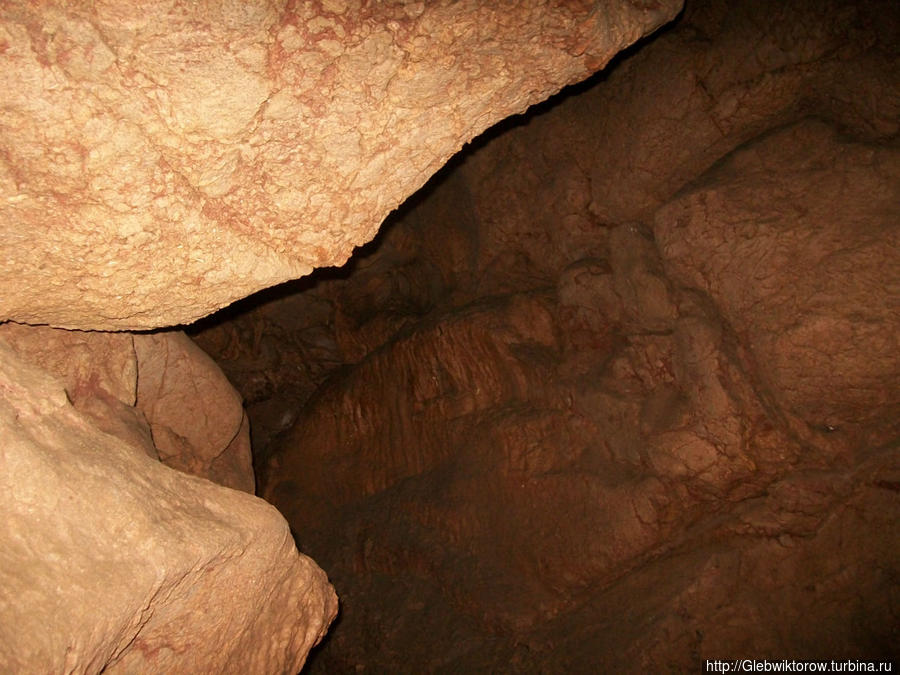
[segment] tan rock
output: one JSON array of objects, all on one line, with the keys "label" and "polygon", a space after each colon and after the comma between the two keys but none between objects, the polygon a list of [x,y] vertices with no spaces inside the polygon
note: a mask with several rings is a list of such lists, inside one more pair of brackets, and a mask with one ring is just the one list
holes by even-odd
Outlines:
[{"label": "tan rock", "polygon": [[682,3],[677,0],[649,3],[443,2],[287,4],[256,0],[245,3],[72,3],[60,1],[43,3],[7,2],[0,11],[0,88],[5,94],[0,120],[0,287],[0,318],[78,328],[133,329],[187,323],[259,289],[347,259],[354,247],[370,239],[385,216],[465,143],[489,125],[540,100],[602,67],[616,52],[673,17]]},{"label": "tan rock", "polygon": [[137,406],[146,416],[161,461],[171,467],[199,476],[208,478],[220,484],[253,493],[255,485],[250,447],[249,424],[243,409],[241,398],[212,359],[182,333],[169,331],[153,334],[137,334],[133,336],[139,375],[137,381]]},{"label": "tan rock", "polygon": [[153,441],[147,421],[142,412],[135,407],[138,367],[131,334],[64,330],[43,326],[26,326],[8,322],[0,326],[0,337],[22,358],[37,365],[60,379],[65,387],[66,396],[75,408],[89,417],[97,428],[116,437],[153,458],[158,460],[158,453]]},{"label": "tan rock", "polygon": [[296,672],[337,611],[335,596],[323,573],[308,558],[298,555],[284,520],[273,508],[253,497],[169,469],[104,433],[68,402],[62,381],[19,357],[4,340],[0,343],[0,541],[0,671],[22,673],[71,672]]},{"label": "tan rock", "polygon": [[174,468],[231,487],[253,493],[255,484],[249,437],[249,424],[240,397],[214,361],[180,331],[170,331],[153,334],[137,334],[71,330],[26,326],[8,322],[0,326],[0,336],[22,357],[63,380],[67,397],[76,409],[90,416],[96,426]]}]

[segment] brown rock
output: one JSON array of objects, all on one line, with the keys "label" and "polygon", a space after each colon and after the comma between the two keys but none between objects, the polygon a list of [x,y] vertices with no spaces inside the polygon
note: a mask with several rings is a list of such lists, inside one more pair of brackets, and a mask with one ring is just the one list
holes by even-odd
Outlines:
[{"label": "brown rock", "polygon": [[891,147],[877,148],[840,139],[833,129],[820,122],[809,122],[778,132],[734,154],[727,162],[703,178],[702,185],[670,203],[656,215],[656,233],[666,268],[672,279],[710,295],[746,350],[760,392],[784,411],[796,415],[820,436],[843,437],[853,446],[859,443],[880,445],[900,433],[900,402],[897,398],[897,383],[900,379],[900,228],[900,153]]},{"label": "brown rock", "polygon": [[295,672],[336,613],[336,599],[323,573],[307,558],[298,555],[283,519],[269,506],[252,497],[167,468],[104,433],[68,402],[62,381],[23,360],[4,341],[0,343],[0,512],[0,670],[15,672]]},{"label": "brown rock", "polygon": [[[320,509],[336,507],[385,490],[408,477],[426,473],[448,459],[457,444],[467,444],[466,433],[485,414],[500,405],[527,401],[531,392],[544,386],[544,372],[525,358],[526,353],[552,360],[557,343],[546,298],[514,297],[504,302],[467,310],[425,327],[373,354],[352,372],[323,388],[281,443],[282,448],[306,447],[307,453],[284,452],[270,468],[270,479],[264,495],[286,513],[297,531],[316,526]],[[358,472],[357,462],[364,462],[371,470]]]},{"label": "brown rock", "polygon": [[[302,545],[328,569],[342,595],[345,616],[312,672],[374,670],[429,672],[684,672],[725,654],[765,658],[876,658],[896,655],[898,551],[898,272],[900,5],[889,0],[776,2],[695,0],[672,28],[633,52],[592,85],[490,133],[394,216],[392,226],[350,266],[266,294],[246,316],[198,332],[249,401],[256,436],[277,451],[265,461],[264,492],[285,511]],[[267,283],[346,257],[389,209],[479,128],[593,67],[590,54],[627,41],[669,11],[646,1],[621,10],[589,3],[457,3],[244,5],[240,12],[177,2],[150,23],[147,8],[9,5],[0,50],[18,84],[0,116],[6,191],[0,242],[16,278],[0,304],[25,319],[125,327],[196,315]],[[0,540],[0,618],[0,660],[56,665],[59,652],[113,671],[294,669],[335,609],[325,581],[298,563],[281,521],[248,497],[175,474],[94,428],[149,446],[145,412],[162,455],[172,464],[237,486],[249,474],[241,402],[217,371],[178,333],[109,338],[53,331],[7,326],[0,336],[60,375],[73,405],[3,348],[0,379],[7,528]],[[69,608],[48,636],[23,603],[48,607],[56,599]],[[82,256],[85,276],[64,276],[52,295],[45,281]],[[144,436],[108,421],[128,409]],[[89,570],[107,571],[114,582],[103,588]],[[135,581],[130,594],[112,574]]]},{"label": "brown rock", "polygon": [[471,236],[473,254],[461,262],[447,255],[436,259],[443,269],[453,264],[463,286],[485,294],[552,287],[561,271],[578,259],[608,257],[607,227],[649,225],[657,209],[728,153],[769,130],[797,122],[810,114],[832,120],[835,127],[852,129],[855,136],[875,143],[900,132],[900,96],[897,5],[889,0],[859,3],[845,1],[728,3],[704,0],[688,3],[682,16],[643,48],[634,49],[577,95],[566,96],[522,120],[509,120],[489,133],[490,142],[478,142],[451,178],[422,205],[419,221],[432,221],[423,252],[454,240],[440,233],[443,229],[462,230]]},{"label": "brown rock", "polygon": [[897,461],[888,453],[880,453],[858,467],[857,480],[848,481],[837,472],[787,481],[776,486],[771,497],[750,501],[738,508],[739,524],[732,523],[632,572],[614,586],[582,596],[579,607],[544,624],[523,646],[493,655],[496,662],[510,663],[509,672],[559,671],[590,672],[601,662],[607,670],[619,672],[690,672],[706,659],[719,658],[724,650],[753,654],[755,659],[781,662],[788,650],[793,660],[858,660],[896,658],[898,630],[892,607],[898,594],[888,561],[896,560],[896,542],[884,534],[897,532],[898,499],[878,476],[897,476]]},{"label": "brown rock", "polygon": [[0,16],[0,87],[6,94],[0,121],[0,247],[3,251],[1,318],[74,328],[115,329],[149,328],[189,322],[261,288],[346,260],[355,246],[371,239],[383,218],[466,142],[496,121],[519,111],[599,69],[619,50],[672,18],[682,4],[676,0],[648,3],[443,2],[358,5],[348,2],[274,4],[257,0],[234,7],[217,3],[4,3]]},{"label": "brown rock", "polygon": [[[886,2],[729,3],[697,0],[673,28],[636,51],[590,88],[488,136],[402,211],[398,224],[348,270],[282,302],[284,318],[269,304],[266,327],[286,326],[304,306],[328,303],[337,354],[345,360],[296,413],[295,427],[275,439],[264,491],[285,511],[301,542],[328,570],[343,599],[343,620],[312,665],[312,672],[341,672],[361,663],[383,670],[545,672],[684,672],[724,653],[758,653],[760,658],[883,658],[896,652],[897,492],[898,277],[897,50],[898,4]],[[250,335],[255,321],[249,317],[229,325]],[[282,364],[300,359],[280,350]]]}]

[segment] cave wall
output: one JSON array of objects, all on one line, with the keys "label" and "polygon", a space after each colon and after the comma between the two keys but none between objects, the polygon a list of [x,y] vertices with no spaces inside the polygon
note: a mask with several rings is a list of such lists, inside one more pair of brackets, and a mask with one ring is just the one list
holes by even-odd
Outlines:
[{"label": "cave wall", "polygon": [[285,513],[303,547],[326,567],[343,600],[342,621],[312,663],[312,671],[509,669],[524,672],[592,671],[599,664],[625,672],[694,670],[703,658],[742,653],[761,658],[897,658],[898,502],[900,223],[900,19],[896,2],[690,2],[676,23],[619,59],[607,72],[528,116],[490,131],[409,202],[348,268],[252,301],[224,322],[205,324],[195,336],[248,398],[265,495]]}]

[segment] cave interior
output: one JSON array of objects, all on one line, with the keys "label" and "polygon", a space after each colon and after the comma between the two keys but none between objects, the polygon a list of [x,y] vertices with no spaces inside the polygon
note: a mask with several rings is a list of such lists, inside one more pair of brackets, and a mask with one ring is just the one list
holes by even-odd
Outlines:
[{"label": "cave interior", "polygon": [[[568,86],[476,136],[438,170],[396,175],[384,164],[384,192],[359,190],[361,204],[390,202],[399,177],[422,186],[398,206],[341,267],[327,264],[352,248],[339,223],[315,231],[316,259],[289,262],[293,280],[271,286],[283,261],[247,253],[256,235],[273,251],[290,253],[290,228],[241,232],[239,179],[180,169],[159,209],[203,195],[196,223],[237,222],[234,235],[222,227],[217,245],[235,247],[260,278],[216,270],[200,253],[157,257],[218,296],[168,322],[192,291],[188,282],[167,286],[146,275],[147,294],[97,291],[96,279],[57,287],[76,286],[88,310],[34,287],[30,277],[1,303],[0,360],[0,474],[7,483],[0,492],[0,669],[12,672],[140,672],[509,673],[696,672],[713,659],[836,660],[844,665],[900,659],[900,4],[895,0],[688,0],[672,21],[635,41],[594,74]],[[391,20],[395,36],[479,3],[362,3],[366,13],[410,6]],[[136,146],[122,135],[115,152],[127,157],[169,153],[145,166],[170,180],[180,144]],[[273,94],[260,132],[275,138],[291,115],[332,114],[327,104],[278,108]],[[96,254],[156,259],[138,224]],[[43,233],[19,212],[1,211],[3,251],[26,248],[27,234],[7,235],[14,220]],[[203,92],[188,92],[186,108],[199,110],[184,144],[202,133]],[[53,204],[68,209],[80,193],[57,175]],[[354,203],[341,212],[324,197],[309,209],[354,218]],[[105,302],[119,302],[93,324],[78,319]],[[132,194],[113,176],[95,194]],[[66,259],[64,244],[46,253],[47,269]],[[232,65],[235,73],[258,56],[249,46]],[[647,15],[666,2],[621,3]],[[147,136],[170,133],[148,113]],[[340,72],[322,68],[321,88],[339,81]],[[29,205],[24,187],[1,208]],[[303,43],[285,24],[278,45]],[[410,143],[438,144],[470,127]],[[228,9],[249,33],[256,18]],[[197,142],[215,167],[234,167]],[[72,35],[91,35],[89,24],[71,21]],[[180,80],[166,70],[174,108]],[[215,99],[239,117],[241,100]],[[127,310],[134,297],[160,307]],[[289,172],[306,157],[275,163]],[[0,35],[0,59],[15,52]],[[0,168],[16,162],[6,144]],[[288,3],[301,8],[349,3]]]},{"label": "cave interior", "polygon": [[898,226],[900,187],[897,6],[874,3],[690,3],[675,22],[623,52],[602,72],[480,135],[387,219],[375,240],[357,249],[349,263],[256,294],[190,327],[189,335],[217,361],[241,395],[250,414],[258,492],[286,515],[300,548],[325,568],[342,602],[341,616],[310,660],[309,672],[594,672],[599,663],[620,673],[693,669],[703,656],[744,653],[769,658],[852,658],[897,656],[898,570]]}]

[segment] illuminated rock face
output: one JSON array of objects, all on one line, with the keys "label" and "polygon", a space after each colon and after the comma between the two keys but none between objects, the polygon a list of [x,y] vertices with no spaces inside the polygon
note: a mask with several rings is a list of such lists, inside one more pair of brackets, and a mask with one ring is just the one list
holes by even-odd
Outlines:
[{"label": "illuminated rock face", "polygon": [[188,323],[257,290],[348,259],[354,247],[371,239],[383,219],[465,143],[490,125],[595,72],[622,48],[674,17],[681,2],[453,2],[181,2],[164,3],[114,2],[6,2],[0,10],[0,89],[5,93],[0,119],[0,319],[84,329],[142,329]]},{"label": "illuminated rock face", "polygon": [[270,294],[228,323],[207,325],[195,338],[212,352],[246,398],[266,467],[260,478],[263,493],[285,513],[301,544],[327,570],[342,599],[342,620],[312,663],[313,672],[347,672],[362,663],[376,671],[459,672],[692,672],[715,655],[753,653],[759,658],[873,658],[897,655],[898,508],[900,227],[900,5],[892,2],[748,2],[692,2],[677,23],[630,54],[596,82],[522,120],[491,132],[405,207],[370,249],[342,273],[321,274],[300,293]]},{"label": "illuminated rock face", "polygon": [[[195,392],[209,394],[212,383],[225,380],[215,366],[183,349],[184,335],[142,336],[77,332],[9,325],[0,327],[0,541],[0,666],[6,672],[296,672],[337,612],[337,599],[324,573],[308,557],[298,554],[285,521],[274,508],[252,496],[164,466],[156,457],[166,451],[158,428],[179,428],[180,417],[162,405],[134,407],[139,372],[151,382],[170,381],[169,394],[180,365],[194,374]],[[218,420],[226,434],[240,435],[242,414],[212,397],[183,402],[184,412],[194,411],[200,430],[204,416]],[[189,468],[227,484],[252,486],[252,473],[201,466],[209,439],[184,439],[182,450],[194,449],[198,460]],[[220,455],[235,454],[227,440]],[[173,357],[169,360],[152,358],[158,351]]]}]

